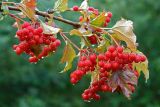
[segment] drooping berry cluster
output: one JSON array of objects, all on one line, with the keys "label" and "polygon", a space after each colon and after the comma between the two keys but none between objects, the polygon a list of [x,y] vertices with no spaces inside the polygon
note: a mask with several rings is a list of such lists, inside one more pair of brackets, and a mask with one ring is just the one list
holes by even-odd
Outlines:
[{"label": "drooping berry cluster", "polygon": [[[74,84],[78,83],[84,75],[86,75],[89,71],[91,74],[94,73],[98,74],[98,79],[92,81],[91,84],[88,89],[86,89],[82,95],[82,98],[86,101],[93,99],[98,100],[100,99],[98,92],[110,92],[112,91],[112,87],[109,86],[108,82],[112,74],[116,72],[123,72],[128,70],[133,71],[133,74],[138,77],[139,77],[139,73],[135,70],[134,69],[132,63],[138,63],[146,61],[146,57],[143,55],[136,54],[129,52],[125,52],[122,46],[110,46],[105,53],[97,55],[95,54],[88,55],[88,57],[83,55],[80,56],[80,59],[78,63],[78,67],[76,71],[72,72],[70,76],[71,80],[71,83]],[[134,84],[128,83],[127,85],[132,92],[134,92],[135,89]],[[117,91],[121,91],[121,88],[119,87],[115,90]]]},{"label": "drooping berry cluster", "polygon": [[72,84],[76,84],[80,79],[81,81],[81,79],[87,72],[92,71],[90,72],[94,71],[97,63],[96,62],[97,57],[96,54],[92,54],[88,57],[84,56],[85,55],[80,56],[80,61],[79,59],[77,70],[76,70],[73,72],[72,72],[70,76],[71,80],[70,80]]},{"label": "drooping berry cluster", "polygon": [[43,34],[43,30],[42,27],[36,27],[36,25],[31,25],[30,23],[26,22],[25,21],[22,25],[22,29],[18,30],[16,34],[18,39],[20,43],[18,45],[14,45],[13,48],[14,50],[17,54],[18,55],[22,54],[23,52],[29,55],[30,56],[29,61],[29,62],[34,63],[35,63],[42,58],[47,56],[50,53],[56,51],[57,47],[60,46],[61,43],[60,40],[57,39],[53,36],[55,35]]},{"label": "drooping berry cluster", "polygon": [[105,19],[104,27],[107,27],[110,22],[112,17],[112,13],[111,12],[107,12],[106,21]]}]

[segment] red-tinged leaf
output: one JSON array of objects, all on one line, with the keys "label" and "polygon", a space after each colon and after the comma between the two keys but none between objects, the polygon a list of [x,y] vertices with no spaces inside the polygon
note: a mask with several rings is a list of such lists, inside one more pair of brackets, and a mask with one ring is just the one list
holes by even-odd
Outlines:
[{"label": "red-tinged leaf", "polygon": [[113,93],[118,87],[120,87],[124,95],[125,95],[129,100],[132,93],[132,91],[128,86],[128,84],[137,85],[138,79],[134,73],[135,72],[128,70],[124,70],[126,71],[118,71],[113,73],[109,79],[108,84],[112,89]]},{"label": "red-tinged leaf", "polygon": [[37,5],[36,0],[23,0],[22,3],[23,4],[29,8],[35,9],[36,7],[36,3]]},{"label": "red-tinged leaf", "polygon": [[72,68],[72,63],[75,57],[76,57],[76,53],[72,46],[72,45],[67,42],[66,41],[66,45],[64,49],[63,55],[61,59],[61,63],[66,63],[66,65],[64,69],[61,73],[65,72]]}]

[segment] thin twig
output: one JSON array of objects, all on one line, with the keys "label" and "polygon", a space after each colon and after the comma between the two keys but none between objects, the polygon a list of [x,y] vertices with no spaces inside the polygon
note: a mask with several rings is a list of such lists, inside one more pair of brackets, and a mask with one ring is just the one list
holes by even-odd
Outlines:
[{"label": "thin twig", "polygon": [[103,31],[103,33],[109,35],[113,41],[114,41],[117,46],[119,46],[119,44],[118,43],[110,33],[106,31]]},{"label": "thin twig", "polygon": [[25,22],[25,21],[18,17],[13,14],[9,14],[11,13],[7,14],[15,19],[19,20],[23,22]]},{"label": "thin twig", "polygon": [[[53,15],[53,19],[57,20],[64,23],[71,25],[76,28],[79,28],[81,26],[78,22],[74,22],[60,17],[54,16]],[[50,17],[50,15],[46,12],[41,11],[37,10],[35,10],[36,15],[38,15],[44,17]],[[8,9],[14,11],[22,11],[20,9],[14,6],[8,6]],[[1,9],[0,11],[2,11]]]},{"label": "thin twig", "polygon": [[74,43],[66,36],[65,35],[64,33],[60,32],[60,34],[62,37],[63,38],[69,42],[79,51],[81,51],[81,49]]}]

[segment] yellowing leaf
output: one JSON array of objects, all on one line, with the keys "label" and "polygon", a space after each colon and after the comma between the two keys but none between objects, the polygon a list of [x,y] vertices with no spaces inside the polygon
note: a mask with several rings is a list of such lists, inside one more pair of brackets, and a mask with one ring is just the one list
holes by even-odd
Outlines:
[{"label": "yellowing leaf", "polygon": [[147,61],[140,63],[134,63],[133,65],[136,69],[138,72],[143,72],[145,76],[146,81],[146,83],[149,78],[149,74],[148,65],[148,59]]},{"label": "yellowing leaf", "polygon": [[22,3],[23,4],[29,8],[35,9],[36,7],[36,0],[23,0]]},{"label": "yellowing leaf", "polygon": [[63,12],[67,10],[68,8],[68,0],[57,0],[54,7],[54,10],[59,10],[57,11]]},{"label": "yellowing leaf", "polygon": [[103,26],[104,23],[106,19],[106,15],[105,17],[106,13],[107,12],[102,12],[102,13],[91,21],[91,25],[98,26],[99,27]]},{"label": "yellowing leaf", "polygon": [[56,33],[60,32],[61,29],[52,27],[52,26],[47,25],[41,21],[41,24],[43,28],[43,33],[46,34],[58,34]]},{"label": "yellowing leaf", "polygon": [[33,21],[37,20],[36,19],[35,14],[35,10],[25,5],[25,4],[20,3],[16,6],[22,11],[23,14],[27,16],[27,17]]},{"label": "yellowing leaf", "polygon": [[125,41],[128,47],[129,48],[133,51],[136,51],[136,36],[133,32],[133,22],[129,20],[122,19],[116,23],[112,29],[113,33],[116,34],[116,38],[120,40]]},{"label": "yellowing leaf", "polygon": [[81,4],[80,9],[82,9],[87,10],[89,6],[88,5],[88,0],[84,0]]},{"label": "yellowing leaf", "polygon": [[74,29],[70,31],[70,35],[72,35],[83,36],[83,35],[79,30],[75,29]]},{"label": "yellowing leaf", "polygon": [[76,53],[72,46],[72,45],[67,42],[66,41],[66,45],[64,49],[63,55],[61,61],[61,63],[66,63],[66,65],[64,69],[61,73],[68,71],[70,68],[71,70],[72,64],[72,63],[75,57],[76,57]]}]

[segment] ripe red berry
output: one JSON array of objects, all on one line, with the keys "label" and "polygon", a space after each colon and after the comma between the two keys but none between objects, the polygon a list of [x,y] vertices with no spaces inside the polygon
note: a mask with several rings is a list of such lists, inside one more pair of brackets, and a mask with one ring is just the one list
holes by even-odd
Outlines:
[{"label": "ripe red berry", "polygon": [[118,53],[122,53],[123,51],[123,47],[119,46],[116,48],[116,49]]},{"label": "ripe red berry", "polygon": [[89,55],[91,56],[89,57],[92,62],[95,62],[97,58],[96,54],[91,54],[93,55]]},{"label": "ripe red berry", "polygon": [[100,95],[96,94],[94,94],[93,99],[98,101],[99,99],[100,101]]},{"label": "ripe red berry", "polygon": [[90,100],[89,99],[89,96],[83,93],[82,95],[82,99],[86,101]]},{"label": "ripe red berry", "polygon": [[88,10],[90,11],[94,11],[94,8],[93,7],[89,7]]},{"label": "ripe red berry", "polygon": [[112,17],[112,13],[110,12],[106,13],[109,15],[107,15],[110,19]]},{"label": "ripe red berry", "polygon": [[34,63],[38,62],[38,59],[34,56],[35,57],[30,57],[29,60],[29,62]]},{"label": "ripe red berry", "polygon": [[99,62],[100,61],[105,59],[105,56],[103,54],[99,54],[98,57]]},{"label": "ripe red berry", "polygon": [[73,11],[79,11],[79,7],[77,6],[73,6],[72,10],[73,8]]},{"label": "ripe red berry", "polygon": [[22,50],[18,47],[17,46],[16,50],[15,50],[17,55],[20,55],[22,52]]},{"label": "ripe red berry", "polygon": [[108,24],[111,20],[110,17],[106,17],[106,21]]},{"label": "ripe red berry", "polygon": [[115,46],[110,46],[109,48],[108,46],[108,51],[112,53],[113,52],[116,50]]}]

